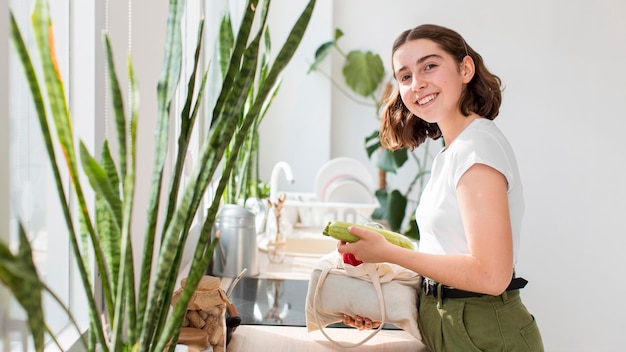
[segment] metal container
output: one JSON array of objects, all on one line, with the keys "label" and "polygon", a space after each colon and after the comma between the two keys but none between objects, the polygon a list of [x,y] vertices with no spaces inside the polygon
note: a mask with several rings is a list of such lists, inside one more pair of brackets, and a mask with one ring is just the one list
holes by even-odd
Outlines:
[{"label": "metal container", "polygon": [[233,204],[227,204],[221,208],[216,224],[217,233],[213,234],[220,237],[219,243],[214,253],[213,266],[213,274],[220,277],[226,277],[235,278],[245,267],[247,271],[243,276],[255,276],[259,274],[257,237],[255,219],[255,215],[251,212],[244,208]]}]

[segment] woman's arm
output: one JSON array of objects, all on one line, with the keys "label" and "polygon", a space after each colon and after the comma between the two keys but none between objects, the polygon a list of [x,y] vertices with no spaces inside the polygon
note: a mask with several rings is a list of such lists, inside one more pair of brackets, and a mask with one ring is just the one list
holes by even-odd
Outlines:
[{"label": "woman's arm", "polygon": [[348,244],[341,243],[337,246],[340,253],[353,253],[355,257],[364,262],[390,262],[400,265],[446,285],[468,291],[497,295],[505,290],[511,279],[513,271],[513,246],[507,192],[507,180],[501,173],[491,167],[481,164],[475,164],[461,178],[457,186],[458,201],[470,252],[466,255],[460,254],[440,255],[428,254],[401,248],[387,242],[383,237],[372,231],[355,227],[350,228],[350,232],[360,237],[360,241]]}]

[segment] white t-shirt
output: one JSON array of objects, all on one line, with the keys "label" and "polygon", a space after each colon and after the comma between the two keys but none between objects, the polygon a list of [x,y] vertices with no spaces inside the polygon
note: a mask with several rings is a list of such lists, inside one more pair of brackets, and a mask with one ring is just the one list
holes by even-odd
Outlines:
[{"label": "white t-shirt", "polygon": [[466,235],[463,226],[457,198],[456,187],[462,175],[474,164],[485,164],[499,171],[506,177],[508,184],[508,194],[514,251],[514,260],[516,264],[522,220],[524,212],[524,202],[522,186],[515,156],[508,141],[493,121],[483,118],[478,118],[465,128],[461,133],[448,147],[443,149],[434,159],[430,178],[422,193],[419,205],[416,211],[416,217],[420,233],[419,250],[424,253],[441,254],[469,254]]}]

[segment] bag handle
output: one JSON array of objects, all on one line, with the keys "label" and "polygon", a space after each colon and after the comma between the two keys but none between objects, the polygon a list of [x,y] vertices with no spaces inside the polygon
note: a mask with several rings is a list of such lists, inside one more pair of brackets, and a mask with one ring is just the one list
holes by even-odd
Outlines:
[{"label": "bag handle", "polygon": [[327,276],[332,269],[335,269],[331,266],[328,266],[321,271],[315,290],[315,294],[313,302],[313,313],[322,334],[330,341],[336,345],[343,348],[351,348],[360,346],[374,337],[377,333],[381,331],[386,319],[386,312],[384,298],[378,274],[372,266],[368,266],[367,269],[368,274],[377,293],[382,319],[377,329],[373,330],[370,334],[360,341],[355,343],[345,343],[339,342],[333,339],[328,335],[320,321],[317,308],[318,301],[320,298],[319,292]]}]

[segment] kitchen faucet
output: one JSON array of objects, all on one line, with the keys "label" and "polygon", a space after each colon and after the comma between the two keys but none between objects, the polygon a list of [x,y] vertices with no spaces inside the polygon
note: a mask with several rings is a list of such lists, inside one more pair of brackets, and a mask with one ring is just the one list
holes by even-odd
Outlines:
[{"label": "kitchen faucet", "polygon": [[291,183],[293,183],[294,179],[292,170],[289,164],[285,161],[281,161],[276,163],[272,170],[271,174],[270,183],[270,193],[269,198],[272,203],[276,203],[278,200],[277,190],[278,186],[278,178],[281,170],[284,172],[286,180]]}]

